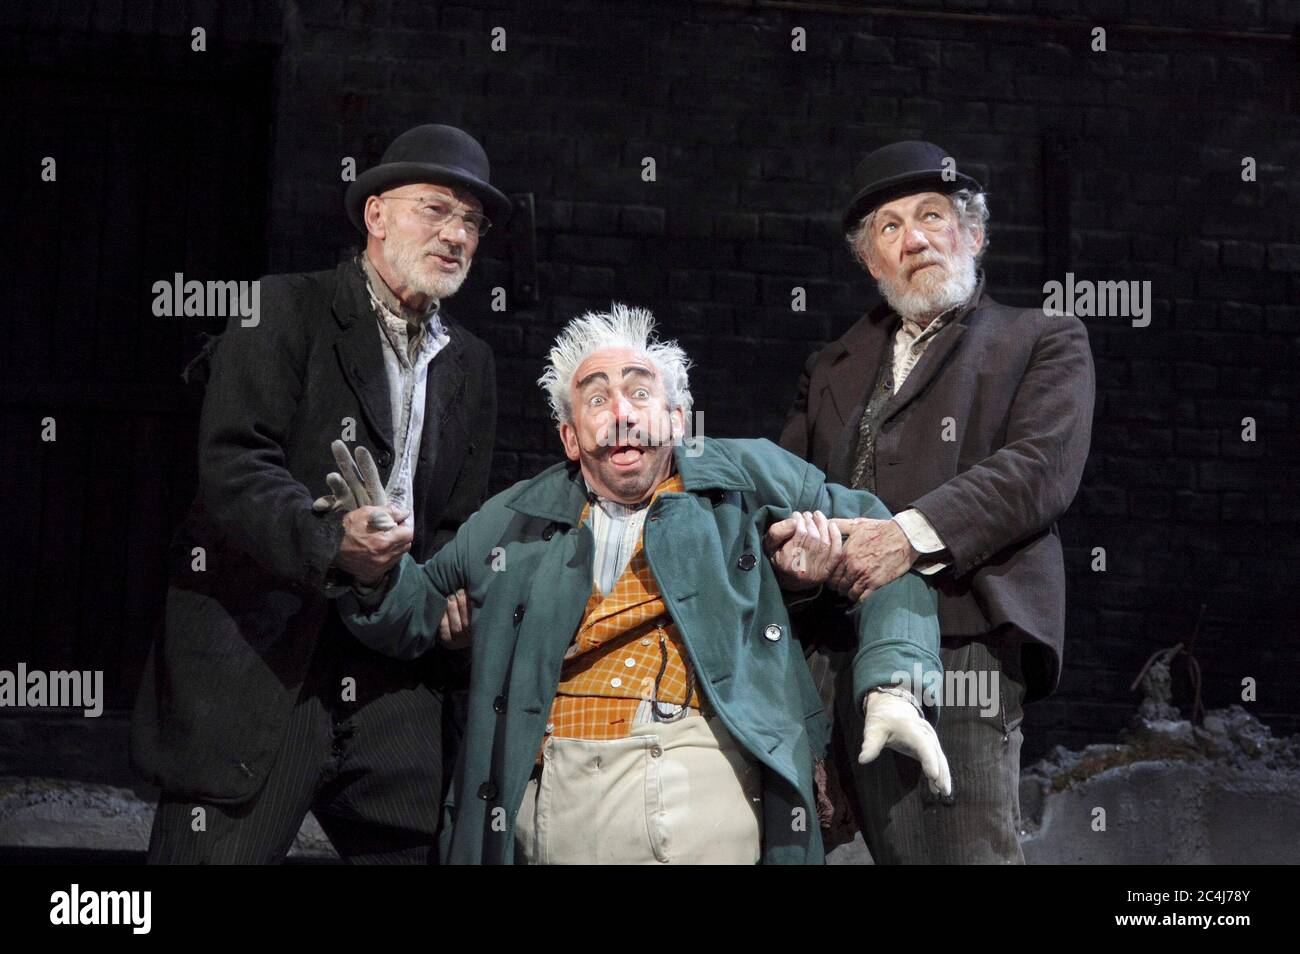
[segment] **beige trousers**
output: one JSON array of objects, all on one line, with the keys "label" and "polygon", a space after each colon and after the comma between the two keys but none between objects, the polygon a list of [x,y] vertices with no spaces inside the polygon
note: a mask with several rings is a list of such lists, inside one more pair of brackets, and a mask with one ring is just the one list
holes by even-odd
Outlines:
[{"label": "beige trousers", "polygon": [[717,719],[690,715],[676,722],[638,724],[627,738],[600,742],[551,737],[544,746],[541,777],[530,781],[516,820],[516,849],[529,864],[754,864],[759,860],[761,840],[761,767],[750,761]]}]

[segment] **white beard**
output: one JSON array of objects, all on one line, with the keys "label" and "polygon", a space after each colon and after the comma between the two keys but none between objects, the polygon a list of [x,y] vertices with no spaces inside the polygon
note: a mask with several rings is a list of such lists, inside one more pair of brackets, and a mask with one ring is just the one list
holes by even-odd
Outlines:
[{"label": "white beard", "polygon": [[[883,278],[877,279],[878,288],[888,304],[904,319],[924,326],[940,314],[966,301],[972,295],[977,283],[975,255],[962,248],[949,257],[932,254],[921,261],[940,261],[943,267],[942,275],[936,274],[934,269],[923,270],[914,282],[902,277],[891,279]],[[915,267],[915,263],[909,263],[908,267]]]},{"label": "white beard", "polygon": [[[382,253],[389,268],[401,284],[413,291],[439,300],[453,296],[460,288],[467,277],[472,261],[463,260],[463,267],[457,272],[449,274],[436,271],[437,267],[426,260],[426,248],[414,243],[390,250],[391,242],[384,242]],[[447,252],[440,247],[430,250]]]}]

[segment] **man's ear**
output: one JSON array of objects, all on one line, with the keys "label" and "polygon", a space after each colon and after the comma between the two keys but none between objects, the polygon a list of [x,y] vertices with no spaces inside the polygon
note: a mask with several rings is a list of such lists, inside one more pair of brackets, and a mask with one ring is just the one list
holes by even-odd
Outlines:
[{"label": "man's ear", "polygon": [[855,248],[854,250],[859,262],[869,273],[873,279],[879,279],[879,270],[868,250],[860,248]]},{"label": "man's ear", "polygon": [[672,443],[676,443],[682,440],[686,435],[686,423],[684,409],[679,405],[669,410],[669,413]]},{"label": "man's ear", "polygon": [[377,195],[372,195],[367,198],[363,211],[363,219],[369,233],[377,238],[382,239],[386,238],[386,225],[384,221],[382,210],[382,203]]},{"label": "man's ear", "polygon": [[971,231],[969,239],[972,254],[977,255],[983,246],[984,236],[984,231],[982,227],[976,226]]},{"label": "man's ear", "polygon": [[571,423],[566,421],[560,425],[559,432],[566,456],[570,461],[578,461],[580,456],[579,451],[580,445],[576,428]]}]

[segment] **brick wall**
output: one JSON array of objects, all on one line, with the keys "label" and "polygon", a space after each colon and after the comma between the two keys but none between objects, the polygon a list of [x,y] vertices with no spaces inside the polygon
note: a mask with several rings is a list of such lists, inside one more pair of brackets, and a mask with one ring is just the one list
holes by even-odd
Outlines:
[{"label": "brick wall", "polygon": [[[806,352],[843,332],[872,300],[869,280],[849,259],[835,226],[855,161],[870,148],[905,137],[937,140],[988,187],[992,217],[987,269],[990,292],[1007,303],[1038,304],[1047,278],[1149,279],[1156,305],[1149,328],[1113,318],[1088,320],[1099,379],[1093,450],[1080,495],[1062,524],[1070,574],[1066,668],[1059,693],[1029,710],[1026,753],[1110,738],[1135,703],[1126,687],[1150,651],[1188,638],[1202,603],[1207,607],[1197,644],[1208,706],[1238,700],[1243,676],[1258,680],[1257,714],[1283,732],[1300,728],[1297,568],[1300,299],[1300,98],[1295,31],[1300,3],[950,0],[806,11],[761,4],[572,2],[348,3],[299,0],[268,16],[265,4],[191,4],[184,15],[93,3],[34,4],[24,30],[132,31],[175,37],[208,22],[218,43],[280,43],[273,117],[267,271],[327,268],[356,240],[341,212],[343,157],[368,167],[396,132],[420,122],[445,121],[471,129],[487,147],[500,186],[536,196],[540,302],[493,314],[488,290],[511,285],[510,249],[489,237],[452,311],[496,348],[502,410],[494,482],[500,488],[556,459],[559,448],[535,382],[548,340],[575,312],[619,299],[651,307],[698,363],[692,386],[709,435],[776,437]],[[1106,28],[1107,53],[1090,51],[1092,27]],[[807,312],[790,311],[791,288],[807,289]],[[1240,179],[1244,156],[1257,160],[1257,182]],[[1258,440],[1241,441],[1242,418],[1257,420]],[[1107,571],[1091,571],[1092,548],[1105,547]],[[807,30],[807,52],[791,51],[793,28]],[[641,160],[655,158],[657,182],[641,181]],[[491,28],[505,28],[506,51],[491,51]]]}]

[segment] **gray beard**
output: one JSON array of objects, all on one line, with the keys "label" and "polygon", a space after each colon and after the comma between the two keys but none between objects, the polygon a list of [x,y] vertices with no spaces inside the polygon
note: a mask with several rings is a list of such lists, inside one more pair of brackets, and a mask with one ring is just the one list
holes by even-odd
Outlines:
[{"label": "gray beard", "polygon": [[924,282],[914,289],[906,279],[889,280],[883,278],[876,280],[879,290],[891,308],[905,320],[924,326],[940,314],[965,302],[973,293],[977,283],[975,256],[968,253],[961,253],[944,261],[949,271],[938,284]]},{"label": "gray beard", "polygon": [[468,275],[472,260],[466,262],[459,272],[451,275],[427,273],[428,266],[424,264],[424,248],[419,246],[409,246],[390,254],[386,244],[383,251],[386,262],[399,281],[411,290],[438,300],[451,297],[459,290]]}]

